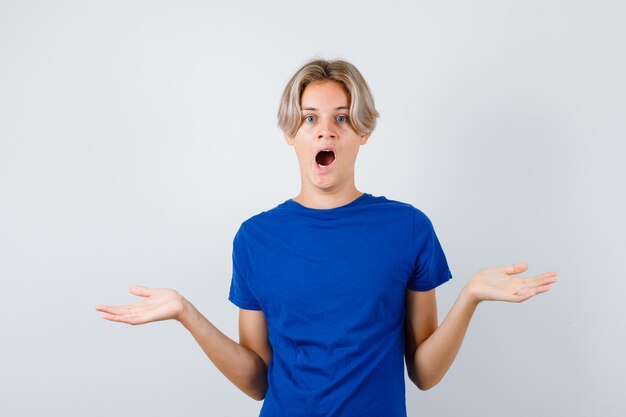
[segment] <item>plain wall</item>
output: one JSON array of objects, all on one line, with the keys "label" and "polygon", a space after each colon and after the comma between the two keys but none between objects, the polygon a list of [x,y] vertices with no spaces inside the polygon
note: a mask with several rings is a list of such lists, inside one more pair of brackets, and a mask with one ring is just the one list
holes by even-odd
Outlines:
[{"label": "plain wall", "polygon": [[95,304],[119,305],[139,301],[127,291],[130,285],[176,288],[228,336],[237,339],[237,308],[226,299],[230,283],[232,238],[242,221],[299,193],[298,161],[275,124],[281,90],[296,69],[311,57],[345,58],[357,65],[371,86],[381,117],[369,142],[361,148],[355,173],[359,190],[414,204],[431,217],[455,278],[437,290],[441,320],[468,279],[481,268],[525,261],[531,265],[527,275],[556,270],[559,280],[552,291],[522,304],[492,303],[479,306],[459,356],[442,383],[423,393],[407,381],[408,416],[624,416],[626,407],[621,390],[626,386],[623,257],[625,253],[626,7],[623,1],[288,2],[126,1],[0,1],[0,416],[255,416],[262,404],[247,397],[220,374],[179,322],[161,322],[135,327],[100,319]]}]

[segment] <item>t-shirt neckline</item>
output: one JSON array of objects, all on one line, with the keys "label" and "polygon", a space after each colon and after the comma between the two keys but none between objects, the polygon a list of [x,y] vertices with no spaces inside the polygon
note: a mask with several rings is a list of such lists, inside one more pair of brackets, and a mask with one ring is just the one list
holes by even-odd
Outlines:
[{"label": "t-shirt neckline", "polygon": [[303,211],[316,212],[331,212],[348,208],[360,205],[366,203],[372,195],[369,193],[364,193],[352,201],[344,205],[332,208],[326,209],[320,209],[307,207],[303,205],[292,199],[286,201],[287,206],[291,208]]}]

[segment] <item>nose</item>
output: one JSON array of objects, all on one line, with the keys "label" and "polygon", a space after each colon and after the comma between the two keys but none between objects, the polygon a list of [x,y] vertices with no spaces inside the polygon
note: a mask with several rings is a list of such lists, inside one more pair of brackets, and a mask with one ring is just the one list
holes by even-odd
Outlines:
[{"label": "nose", "polygon": [[317,139],[335,139],[337,138],[337,134],[335,130],[331,121],[325,120],[319,124],[319,129],[317,133]]}]

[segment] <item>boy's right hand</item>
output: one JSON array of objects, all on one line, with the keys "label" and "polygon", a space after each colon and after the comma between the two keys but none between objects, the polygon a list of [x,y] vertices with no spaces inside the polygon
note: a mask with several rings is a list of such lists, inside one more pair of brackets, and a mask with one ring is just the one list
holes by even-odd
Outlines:
[{"label": "boy's right hand", "polygon": [[152,289],[136,285],[131,286],[129,290],[132,294],[147,298],[134,304],[122,306],[115,306],[97,305],[96,310],[103,312],[102,318],[112,321],[122,322],[133,325],[171,319],[180,320],[185,308],[185,300],[177,291],[170,289]]}]

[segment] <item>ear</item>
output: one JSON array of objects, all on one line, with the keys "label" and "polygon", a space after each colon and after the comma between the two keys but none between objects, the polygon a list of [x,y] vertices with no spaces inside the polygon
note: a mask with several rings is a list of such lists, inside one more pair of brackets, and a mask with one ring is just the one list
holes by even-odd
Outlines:
[{"label": "ear", "polygon": [[283,135],[285,140],[288,145],[293,146],[294,144],[294,138],[290,136],[285,132],[283,132]]},{"label": "ear", "polygon": [[371,134],[372,133],[368,133],[360,137],[360,143],[361,145],[365,145],[367,142]]}]

